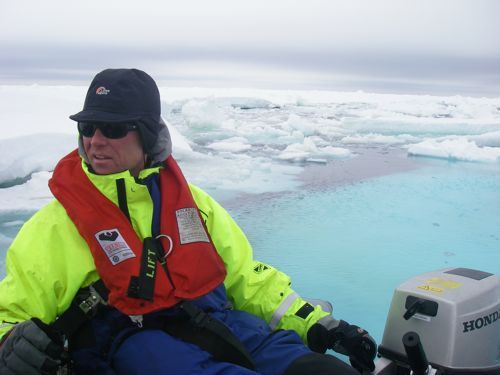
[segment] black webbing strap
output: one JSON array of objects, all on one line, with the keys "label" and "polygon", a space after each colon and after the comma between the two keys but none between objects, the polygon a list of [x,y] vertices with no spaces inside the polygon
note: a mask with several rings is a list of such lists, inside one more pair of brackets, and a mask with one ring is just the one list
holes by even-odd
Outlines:
[{"label": "black webbing strap", "polygon": [[229,362],[255,371],[255,366],[250,354],[241,342],[226,325],[214,318],[192,303],[185,301],[178,306],[187,313],[190,319],[189,321],[179,321],[179,319],[172,319],[166,318],[163,328],[166,333],[190,343],[195,344],[212,355],[217,360],[224,362]]},{"label": "black webbing strap", "polygon": [[121,178],[116,180],[117,195],[118,199],[118,204],[120,209],[127,218],[129,222],[131,221],[127,203],[126,190],[125,182],[124,178]]},{"label": "black webbing strap", "polygon": [[52,324],[52,327],[70,337],[85,323],[91,319],[96,313],[100,305],[107,305],[108,291],[101,279],[99,280],[89,286],[80,290],[68,309]]}]

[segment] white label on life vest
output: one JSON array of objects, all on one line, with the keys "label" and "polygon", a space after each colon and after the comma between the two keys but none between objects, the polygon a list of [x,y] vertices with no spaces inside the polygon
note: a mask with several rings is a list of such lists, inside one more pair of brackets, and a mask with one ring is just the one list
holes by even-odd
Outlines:
[{"label": "white label on life vest", "polygon": [[196,208],[184,208],[176,211],[176,215],[179,232],[180,240],[180,244],[186,244],[196,242],[210,242],[207,233],[206,233]]},{"label": "white label on life vest", "polygon": [[115,229],[104,230],[99,232],[95,234],[95,236],[100,245],[113,265],[116,265],[130,258],[134,258],[136,256],[129,246],[125,241],[116,227]]}]

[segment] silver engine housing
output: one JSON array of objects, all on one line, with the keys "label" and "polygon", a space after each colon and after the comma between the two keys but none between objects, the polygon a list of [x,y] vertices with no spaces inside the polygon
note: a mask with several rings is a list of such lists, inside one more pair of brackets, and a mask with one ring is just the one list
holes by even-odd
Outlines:
[{"label": "silver engine housing", "polygon": [[442,374],[500,374],[500,276],[485,272],[464,268],[450,268],[427,273],[412,278],[402,284],[395,290],[388,315],[381,344],[378,353],[383,357],[402,364],[406,363],[406,356],[402,341],[404,334],[410,331],[416,332],[420,337],[423,348],[430,364]]}]

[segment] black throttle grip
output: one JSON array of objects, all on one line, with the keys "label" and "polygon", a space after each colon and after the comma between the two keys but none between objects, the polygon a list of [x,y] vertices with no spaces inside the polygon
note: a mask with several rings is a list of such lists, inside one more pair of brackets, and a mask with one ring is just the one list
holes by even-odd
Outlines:
[{"label": "black throttle grip", "polygon": [[419,335],[415,332],[407,332],[402,339],[404,347],[408,360],[411,369],[415,375],[424,375],[428,374],[429,364],[422,346]]}]

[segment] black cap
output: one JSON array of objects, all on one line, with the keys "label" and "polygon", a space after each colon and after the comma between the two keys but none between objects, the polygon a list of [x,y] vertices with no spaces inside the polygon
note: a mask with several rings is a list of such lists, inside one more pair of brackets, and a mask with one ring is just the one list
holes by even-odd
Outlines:
[{"label": "black cap", "polygon": [[159,90],[153,78],[143,71],[136,69],[106,69],[95,76],[89,87],[84,104],[83,110],[69,117],[73,120],[79,122],[91,122],[124,123],[134,122],[138,124],[138,128],[143,142],[143,146],[146,152],[155,144],[159,132],[164,126],[161,122],[161,107]]}]

